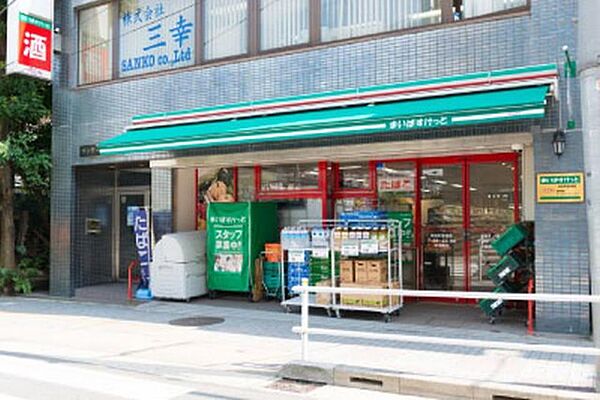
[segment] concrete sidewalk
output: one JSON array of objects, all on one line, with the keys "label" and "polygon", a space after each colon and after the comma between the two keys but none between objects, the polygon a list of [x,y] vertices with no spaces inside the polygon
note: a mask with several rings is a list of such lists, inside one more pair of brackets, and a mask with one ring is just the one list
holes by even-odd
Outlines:
[{"label": "concrete sidewalk", "polygon": [[[205,370],[220,371],[224,374],[241,373],[273,378],[282,367],[300,357],[300,340],[290,329],[299,324],[300,315],[240,308],[212,306],[207,302],[191,304],[156,301],[132,306],[97,304],[67,301],[16,298],[0,300],[0,311],[12,313],[15,318],[35,314],[37,318],[53,322],[47,328],[61,333],[31,340],[47,350],[78,346],[81,352],[102,355],[103,362],[130,363],[135,355],[136,364],[145,363],[171,366],[173,375],[183,374],[200,378]],[[595,375],[595,357],[533,352],[522,352],[398,342],[328,337],[312,337],[310,345],[310,361],[325,365],[333,364],[379,371],[383,373],[408,375],[438,385],[442,382],[462,382],[520,386],[558,391],[570,391],[579,398],[598,398],[592,391]],[[536,343],[588,347],[592,345],[588,339],[574,336],[547,335],[525,336],[523,332],[493,332],[493,328],[482,330],[460,327],[432,326],[414,323],[403,323],[402,316],[392,325],[376,320],[337,319],[314,315],[310,321],[312,327],[386,333],[397,333],[427,336],[527,343]],[[223,323],[201,327],[173,327],[168,322],[182,317],[217,317],[225,319]],[[28,334],[19,326],[12,326],[10,336],[28,340]],[[70,320],[82,325],[77,330],[60,328]],[[1,336],[5,349],[10,346],[5,329]],[[132,324],[138,327],[137,332],[126,329]]]}]

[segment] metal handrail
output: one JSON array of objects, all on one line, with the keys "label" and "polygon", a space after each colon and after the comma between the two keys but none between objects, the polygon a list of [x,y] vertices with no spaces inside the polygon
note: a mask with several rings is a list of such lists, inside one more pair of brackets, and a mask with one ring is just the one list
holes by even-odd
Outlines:
[{"label": "metal handrail", "polygon": [[309,328],[309,293],[348,294],[386,295],[397,296],[410,296],[426,298],[436,298],[495,299],[516,301],[539,302],[574,303],[600,303],[600,295],[569,295],[565,294],[521,293],[468,292],[429,291],[398,289],[339,288],[308,286],[308,279],[303,279],[301,286],[295,286],[292,290],[301,296],[301,325],[293,327],[292,331],[301,335],[301,360],[306,361],[308,357],[309,334],[367,339],[378,339],[424,343],[428,343],[497,349],[535,351],[554,353],[564,353],[600,356],[600,348],[562,346],[488,341],[407,335],[403,334],[387,334],[315,328]]}]

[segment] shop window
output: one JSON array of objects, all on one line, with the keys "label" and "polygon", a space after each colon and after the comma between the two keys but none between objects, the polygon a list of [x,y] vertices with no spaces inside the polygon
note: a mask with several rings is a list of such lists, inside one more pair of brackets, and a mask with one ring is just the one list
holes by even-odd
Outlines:
[{"label": "shop window", "polygon": [[440,23],[442,14],[439,0],[321,0],[321,35],[324,42],[408,28]]},{"label": "shop window", "polygon": [[309,0],[270,0],[261,2],[260,15],[260,25],[261,29],[260,36],[262,50],[266,50],[287,47],[307,43],[309,39]]},{"label": "shop window", "polygon": [[302,220],[319,220],[323,218],[322,211],[322,199],[310,198],[306,199],[292,199],[278,200],[276,201],[278,212],[279,224],[281,228],[288,226],[295,226]]},{"label": "shop window", "polygon": [[406,162],[386,162],[377,164],[377,180],[379,204],[382,210],[393,212],[408,211],[412,212],[414,206],[415,192],[415,168],[414,163]]},{"label": "shop window", "polygon": [[109,80],[112,78],[112,8],[110,4],[104,4],[80,10],[78,14],[78,62],[79,84],[87,84]]},{"label": "shop window", "polygon": [[335,214],[338,219],[342,214],[346,213],[350,213],[358,211],[371,211],[377,209],[377,200],[375,197],[367,196],[358,196],[354,197],[349,197],[339,198],[335,200]]},{"label": "shop window", "polygon": [[124,77],[193,65],[195,61],[195,45],[196,15],[195,0],[171,0],[167,1],[147,0],[120,1],[119,8],[119,76]]},{"label": "shop window", "polygon": [[256,197],[255,188],[255,172],[254,167],[239,167],[237,174],[237,201],[254,201]]},{"label": "shop window", "polygon": [[294,191],[309,190],[315,190],[319,189],[319,169],[317,163],[312,163],[308,164],[298,164],[275,166],[266,166],[261,168],[261,173],[260,177],[261,183],[260,188],[262,192]]},{"label": "shop window", "polygon": [[402,249],[403,265],[403,283],[406,288],[417,289],[416,249],[414,220],[416,200],[416,167],[414,162],[382,162],[377,164],[377,189],[379,210],[388,212],[388,216],[401,221],[403,251]]},{"label": "shop window", "polygon": [[453,0],[454,15],[456,20],[465,19],[491,14],[525,6],[528,4],[528,0]]},{"label": "shop window", "polygon": [[218,168],[214,169],[198,169],[197,174],[197,227],[201,230],[206,230],[206,220],[208,205],[212,202],[231,202],[235,201],[234,168]]},{"label": "shop window", "polygon": [[372,189],[371,184],[371,175],[369,162],[356,162],[354,163],[341,163],[336,166],[336,189],[341,191],[346,190],[368,190]]},{"label": "shop window", "polygon": [[204,55],[205,59],[209,60],[222,58],[245,54],[248,47],[248,0],[204,0]]}]

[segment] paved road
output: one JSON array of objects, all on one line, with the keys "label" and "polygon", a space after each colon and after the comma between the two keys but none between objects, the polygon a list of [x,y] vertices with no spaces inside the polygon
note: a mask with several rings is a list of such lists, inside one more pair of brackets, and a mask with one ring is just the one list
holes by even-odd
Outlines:
[{"label": "paved road", "polygon": [[152,400],[187,400],[220,399],[225,400],[318,399],[394,399],[417,400],[413,397],[403,397],[353,389],[282,382],[274,376],[281,363],[266,359],[272,355],[262,354],[260,348],[252,348],[257,339],[243,334],[208,333],[194,328],[173,326],[163,323],[174,316],[169,313],[155,313],[129,307],[21,299],[0,299],[0,400],[65,400],[74,399],[97,400],[127,399]]},{"label": "paved road", "polygon": [[[299,315],[196,304],[153,302],[135,306],[85,303],[46,299],[16,298],[0,298],[0,392],[8,399],[188,399],[384,399],[401,397],[332,387],[274,386],[276,373],[282,365],[299,357],[299,341],[290,329],[299,322]],[[316,337],[311,340],[310,356],[313,361],[334,362],[442,378],[565,389],[589,392],[595,377],[595,358],[582,356],[451,347],[441,345]],[[312,317],[311,325],[325,328],[506,341],[514,341],[589,346],[589,340],[573,337],[544,336],[529,338],[522,335],[414,324],[387,324],[377,321]],[[172,326],[169,321],[189,316],[222,317],[223,323],[200,327]]]}]

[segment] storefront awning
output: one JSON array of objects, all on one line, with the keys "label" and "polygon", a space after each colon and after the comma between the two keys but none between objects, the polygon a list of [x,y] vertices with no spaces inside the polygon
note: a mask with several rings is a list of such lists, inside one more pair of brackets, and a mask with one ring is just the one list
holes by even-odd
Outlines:
[{"label": "storefront awning", "polygon": [[535,86],[419,99],[341,108],[229,120],[142,128],[132,128],[123,134],[102,142],[98,145],[101,154],[106,155],[140,152],[163,151],[296,140],[390,132],[401,132],[422,129],[443,128],[526,119],[543,118],[549,85]]}]

